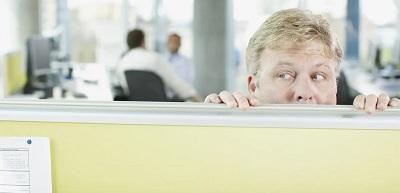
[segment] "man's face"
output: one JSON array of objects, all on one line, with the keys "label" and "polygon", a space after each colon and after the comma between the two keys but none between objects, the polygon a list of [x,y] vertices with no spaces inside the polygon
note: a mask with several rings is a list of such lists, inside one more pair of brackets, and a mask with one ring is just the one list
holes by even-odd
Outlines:
[{"label": "man's face", "polygon": [[172,53],[177,53],[180,47],[180,39],[178,37],[174,36],[170,36],[168,39],[167,45],[168,47],[169,52]]},{"label": "man's face", "polygon": [[257,97],[263,103],[283,104],[290,103],[319,104],[336,104],[336,95],[337,91],[335,67],[337,65],[334,59],[323,56],[323,47],[321,43],[317,42],[311,42],[300,48],[292,48],[284,50],[273,50],[266,48],[260,56],[260,67],[256,78],[253,74],[248,76],[248,86],[250,93]]}]

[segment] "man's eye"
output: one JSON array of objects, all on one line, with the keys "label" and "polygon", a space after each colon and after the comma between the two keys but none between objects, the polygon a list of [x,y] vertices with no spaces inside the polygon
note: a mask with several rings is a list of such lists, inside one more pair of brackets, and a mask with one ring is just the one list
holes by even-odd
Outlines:
[{"label": "man's eye", "polygon": [[323,80],[326,78],[322,75],[320,74],[316,74],[312,76],[312,79],[315,80],[320,81],[318,80]]},{"label": "man's eye", "polygon": [[290,80],[294,77],[290,74],[288,73],[280,73],[282,74],[278,74],[278,78],[281,79],[286,80]]}]

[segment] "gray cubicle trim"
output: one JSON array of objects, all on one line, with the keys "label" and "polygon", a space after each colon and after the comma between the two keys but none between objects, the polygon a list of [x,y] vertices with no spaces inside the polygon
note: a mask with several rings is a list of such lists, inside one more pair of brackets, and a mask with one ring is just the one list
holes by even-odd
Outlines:
[{"label": "gray cubicle trim", "polygon": [[100,102],[78,101],[51,101],[47,100],[27,101],[5,101],[0,101],[0,120],[7,121],[59,122],[87,123],[116,124],[159,125],[213,126],[246,127],[283,128],[324,128],[347,129],[383,129],[400,130],[400,109],[388,109],[383,112],[377,112],[372,115],[369,115],[350,106],[302,105],[267,105],[259,107],[253,107],[246,111],[242,111],[238,109],[231,109],[223,105],[195,103],[172,103],[150,102]]}]

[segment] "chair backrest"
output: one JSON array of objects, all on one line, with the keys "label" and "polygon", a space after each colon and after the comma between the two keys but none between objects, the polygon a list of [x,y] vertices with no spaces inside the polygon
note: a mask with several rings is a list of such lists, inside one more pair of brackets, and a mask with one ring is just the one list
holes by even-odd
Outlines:
[{"label": "chair backrest", "polygon": [[347,80],[345,74],[342,70],[340,73],[340,74],[339,78],[337,82],[337,104],[340,105],[352,105],[353,103],[354,98],[351,93],[356,92],[348,85]]},{"label": "chair backrest", "polygon": [[133,101],[167,101],[167,97],[162,79],[156,74],[150,71],[134,70],[125,70],[125,75],[129,92],[128,100]]}]

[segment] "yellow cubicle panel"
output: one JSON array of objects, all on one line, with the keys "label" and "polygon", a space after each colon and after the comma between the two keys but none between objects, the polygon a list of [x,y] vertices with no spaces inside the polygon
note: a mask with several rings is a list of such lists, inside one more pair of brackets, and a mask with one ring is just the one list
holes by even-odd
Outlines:
[{"label": "yellow cubicle panel", "polygon": [[267,192],[282,193],[302,192],[307,193],[341,193],[345,192],[358,193],[400,193],[400,131],[392,130],[307,129],[263,128],[230,127],[140,125],[66,123],[0,121],[0,136],[47,136],[51,140],[53,193],[109,193],[113,192],[168,193],[263,193]]},{"label": "yellow cubicle panel", "polygon": [[26,81],[27,78],[22,65],[23,57],[21,52],[13,52],[6,55],[5,58],[6,74],[5,72],[6,88],[5,92],[6,96],[8,96],[14,94],[22,89],[25,84],[27,80]]}]

